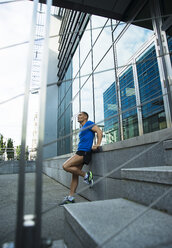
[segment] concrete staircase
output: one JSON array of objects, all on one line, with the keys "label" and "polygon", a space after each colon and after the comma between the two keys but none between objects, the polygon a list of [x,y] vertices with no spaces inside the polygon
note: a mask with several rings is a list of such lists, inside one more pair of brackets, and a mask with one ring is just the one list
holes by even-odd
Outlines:
[{"label": "concrete staircase", "polygon": [[169,215],[156,210],[151,209],[130,225],[127,225],[137,216],[145,211],[147,207],[124,199],[112,199],[114,200],[99,201],[88,203],[80,203],[73,205],[65,206],[65,242],[68,248],[89,248],[95,247],[120,248],[144,248],[146,247],[167,248],[172,248],[172,237],[171,233],[172,227],[172,216]]},{"label": "concrete staircase", "polygon": [[[142,204],[147,205],[151,204],[154,201],[168,190],[172,189],[172,166],[160,166],[156,167],[133,168],[123,169],[121,170],[122,184],[123,186],[122,197]],[[170,214],[172,214],[172,190],[170,193],[163,197],[160,201],[155,204],[154,208],[164,211]]]},{"label": "concrete staircase", "polygon": [[122,198],[100,201],[96,201],[85,203],[80,203],[65,206],[65,235],[64,240],[68,248],[83,248],[92,247],[123,248],[172,248],[172,195],[172,190],[161,200],[155,204],[155,209],[150,208],[147,212],[147,207],[145,206],[150,204],[168,190],[172,189],[172,166],[157,166],[159,167],[139,168],[129,168],[121,170],[121,182],[122,188],[121,192]]}]

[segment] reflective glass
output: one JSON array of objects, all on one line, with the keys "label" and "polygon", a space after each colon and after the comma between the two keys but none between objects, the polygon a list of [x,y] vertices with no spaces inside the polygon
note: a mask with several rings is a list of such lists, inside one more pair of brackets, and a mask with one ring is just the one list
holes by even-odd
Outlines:
[{"label": "reflective glass", "polygon": [[137,61],[137,68],[139,88],[142,107],[143,125],[144,134],[145,133],[152,132],[166,127],[166,121],[164,111],[164,104],[163,100],[162,93],[160,78],[158,65],[157,61],[155,48],[154,44],[152,44]]},{"label": "reflective glass", "polygon": [[115,142],[119,140],[118,123],[118,106],[116,92],[116,85],[117,84],[113,83],[103,92],[104,111],[104,130],[106,142],[107,144]]},{"label": "reflective glass", "polygon": [[139,132],[138,131],[138,122],[136,104],[136,99],[134,82],[133,73],[132,67],[130,67],[122,73],[119,78],[120,89],[121,103],[122,117],[123,131],[124,139],[127,139],[136,136],[138,136]]},{"label": "reflective glass", "polygon": [[89,120],[93,121],[93,96],[92,85],[92,81],[90,78],[81,90],[81,111],[87,112],[89,115]]},{"label": "reflective glass", "polygon": [[76,151],[77,149],[78,140],[79,124],[77,120],[77,116],[79,112],[79,95],[73,100],[72,109],[72,119],[71,117],[72,125],[72,133],[73,131],[72,140],[72,151]]},{"label": "reflective glass", "polygon": [[172,65],[172,37],[169,36],[168,39],[169,52],[170,52],[171,63]]},{"label": "reflective glass", "polygon": [[88,22],[87,27],[81,39],[80,44],[80,64],[82,65],[83,62],[90,51],[91,47],[91,43],[90,28],[90,22]]},{"label": "reflective glass", "polygon": [[[114,105],[114,100],[113,95],[114,97],[115,92],[111,91],[109,93],[110,95],[105,94],[105,92],[107,92],[109,88],[113,83],[115,79],[114,72],[115,71],[107,71],[103,73],[98,73],[94,74],[94,82],[95,88],[94,86],[95,98],[95,119],[96,123],[100,126],[103,131],[104,137],[102,144],[104,144],[108,143],[108,141],[105,136],[106,136],[106,132],[110,132],[108,128],[107,121],[105,124],[104,119],[111,118],[110,113],[115,114],[113,107]],[[107,103],[111,109],[111,112],[107,112],[107,108],[105,106]],[[114,119],[112,118],[111,122],[114,122]],[[112,123],[111,127],[113,125]]]},{"label": "reflective glass", "polygon": [[[112,41],[111,28],[109,25],[109,27],[104,29],[97,41],[93,48],[93,66],[95,71],[98,71],[109,69],[114,67],[113,53],[112,46]],[[110,20],[108,23],[109,23],[110,26]],[[94,34],[94,29],[93,32]],[[96,67],[96,70],[95,69]]]},{"label": "reflective glass", "polygon": [[[121,67],[125,66],[128,62],[128,61],[140,48],[142,44],[149,40],[153,33],[153,32],[148,30],[134,25],[130,25],[129,27],[123,34],[117,43],[116,48],[117,50],[118,66]],[[114,33],[114,40],[118,37],[118,33]],[[126,24],[123,24],[122,27],[124,29]]]}]

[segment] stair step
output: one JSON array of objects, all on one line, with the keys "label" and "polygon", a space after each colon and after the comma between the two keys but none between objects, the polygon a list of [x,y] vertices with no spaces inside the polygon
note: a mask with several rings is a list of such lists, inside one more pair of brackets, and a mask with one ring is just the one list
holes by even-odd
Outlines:
[{"label": "stair step", "polygon": [[[65,235],[64,239],[68,248],[80,247],[81,248],[90,248],[99,246],[105,248],[146,248],[144,247],[168,248],[172,247],[172,237],[171,233],[172,221],[172,216],[156,210],[151,209],[133,223],[126,228],[124,228],[131,220],[144,211],[146,207],[142,205],[120,198],[110,200],[81,203],[71,204],[65,206]],[[112,236],[114,237],[105,243],[104,242]],[[114,236],[115,232],[119,235]],[[124,230],[120,232],[121,228]],[[104,243],[104,246],[100,245]]]},{"label": "stair step", "polygon": [[67,248],[67,247],[64,242],[64,240],[56,240],[54,241],[53,242],[53,243],[51,247],[52,248]]},{"label": "stair step", "polygon": [[159,166],[157,167],[149,167],[137,168],[133,168],[121,169],[121,175],[123,179],[128,179],[142,181],[160,183],[165,184],[172,185],[172,166]]}]

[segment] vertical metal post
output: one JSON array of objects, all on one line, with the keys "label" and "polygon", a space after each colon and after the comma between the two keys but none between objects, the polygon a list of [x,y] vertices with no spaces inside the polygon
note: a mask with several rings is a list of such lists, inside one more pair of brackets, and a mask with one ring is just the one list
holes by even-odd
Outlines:
[{"label": "vertical metal post", "polygon": [[36,179],[35,200],[35,213],[36,219],[35,240],[35,248],[39,248],[41,245],[41,223],[42,191],[42,174],[43,152],[44,132],[45,118],[46,96],[47,81],[48,63],[48,55],[49,49],[48,45],[49,39],[50,24],[51,10],[52,0],[47,0],[46,21],[45,33],[43,57],[41,72],[41,78],[40,93],[39,114],[39,125],[38,146],[37,154],[36,167]]},{"label": "vertical metal post", "polygon": [[111,25],[112,39],[113,47],[112,45],[113,51],[114,64],[115,78],[116,90],[116,94],[118,110],[118,125],[119,135],[119,139],[122,140],[124,139],[123,128],[122,121],[121,106],[121,102],[120,91],[119,84],[118,71],[117,67],[118,67],[117,55],[116,50],[116,45],[114,39],[113,27],[112,22],[112,18],[111,20]]},{"label": "vertical metal post", "polygon": [[[93,46],[92,31],[92,16],[90,19],[90,29],[91,43],[91,54],[92,68],[92,72],[93,72],[94,69],[93,60],[94,62],[93,58],[94,60],[93,53]],[[94,84],[94,73],[92,73],[92,93],[93,91],[92,95],[93,93],[93,121],[95,124],[96,119],[95,121],[95,99]]]},{"label": "vertical metal post", "polygon": [[79,112],[81,112],[81,71],[80,73],[81,69],[81,65],[80,54],[80,33],[79,36]]},{"label": "vertical metal post", "polygon": [[162,25],[162,22],[160,6],[159,0],[150,0],[150,4],[152,19],[153,28],[156,36],[156,43],[155,41],[157,55],[159,56],[158,59],[158,66],[159,64],[161,82],[162,90],[163,94],[167,94],[163,97],[164,101],[164,105],[166,116],[167,123],[167,127],[172,127],[172,97],[170,87],[170,79],[172,76],[172,71],[170,59],[169,55],[163,55],[167,52],[168,48],[168,45],[166,41],[166,33],[161,29]]},{"label": "vertical metal post", "polygon": [[136,60],[134,57],[133,61],[133,65],[132,66],[133,70],[134,84],[135,88],[136,100],[137,113],[138,121],[139,135],[143,135],[143,127],[142,112],[141,105],[140,94],[139,90],[138,77],[136,64]]},{"label": "vertical metal post", "polygon": [[32,62],[34,44],[34,40],[36,28],[36,22],[37,12],[38,0],[34,0],[33,7],[33,11],[30,41],[28,53],[28,61],[26,78],[25,87],[25,93],[24,102],[23,113],[22,130],[21,147],[21,151],[19,165],[19,171],[18,188],[18,192],[17,211],[16,230],[15,243],[15,247],[18,248],[22,248],[24,247],[22,243],[23,227],[24,206],[24,202],[25,184],[25,166],[26,162],[25,157],[26,138],[27,128],[28,108],[29,103],[30,85],[31,78]]}]

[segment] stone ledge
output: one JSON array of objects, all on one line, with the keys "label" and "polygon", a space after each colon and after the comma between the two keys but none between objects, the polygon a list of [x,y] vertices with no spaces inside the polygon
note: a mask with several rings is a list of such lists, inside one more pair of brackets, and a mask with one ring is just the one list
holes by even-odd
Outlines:
[{"label": "stone ledge", "polygon": [[164,149],[167,150],[172,150],[172,140],[167,140],[163,142]]},{"label": "stone ledge", "polygon": [[121,169],[121,175],[123,179],[127,179],[141,181],[149,182],[160,183],[165,184],[172,185],[172,166],[159,166],[157,167],[151,167],[135,168]]},{"label": "stone ledge", "polygon": [[[172,128],[167,128],[162,130],[161,130],[150,133],[145,134],[141,136],[134,137],[129,139],[117,142],[111,144],[107,144],[103,146],[100,148],[100,152],[106,152],[120,149],[132,147],[145,145],[152,144],[164,139],[172,139]],[[70,154],[66,154],[46,159],[43,161],[56,160],[70,157],[75,153],[68,153]]]},{"label": "stone ledge", "polygon": [[143,145],[159,142],[161,140],[171,139],[172,137],[172,128],[167,128],[162,130],[161,130],[150,133],[144,134],[145,135],[135,137],[125,140],[102,146],[102,151],[107,151],[114,150],[118,149],[131,147]]}]

